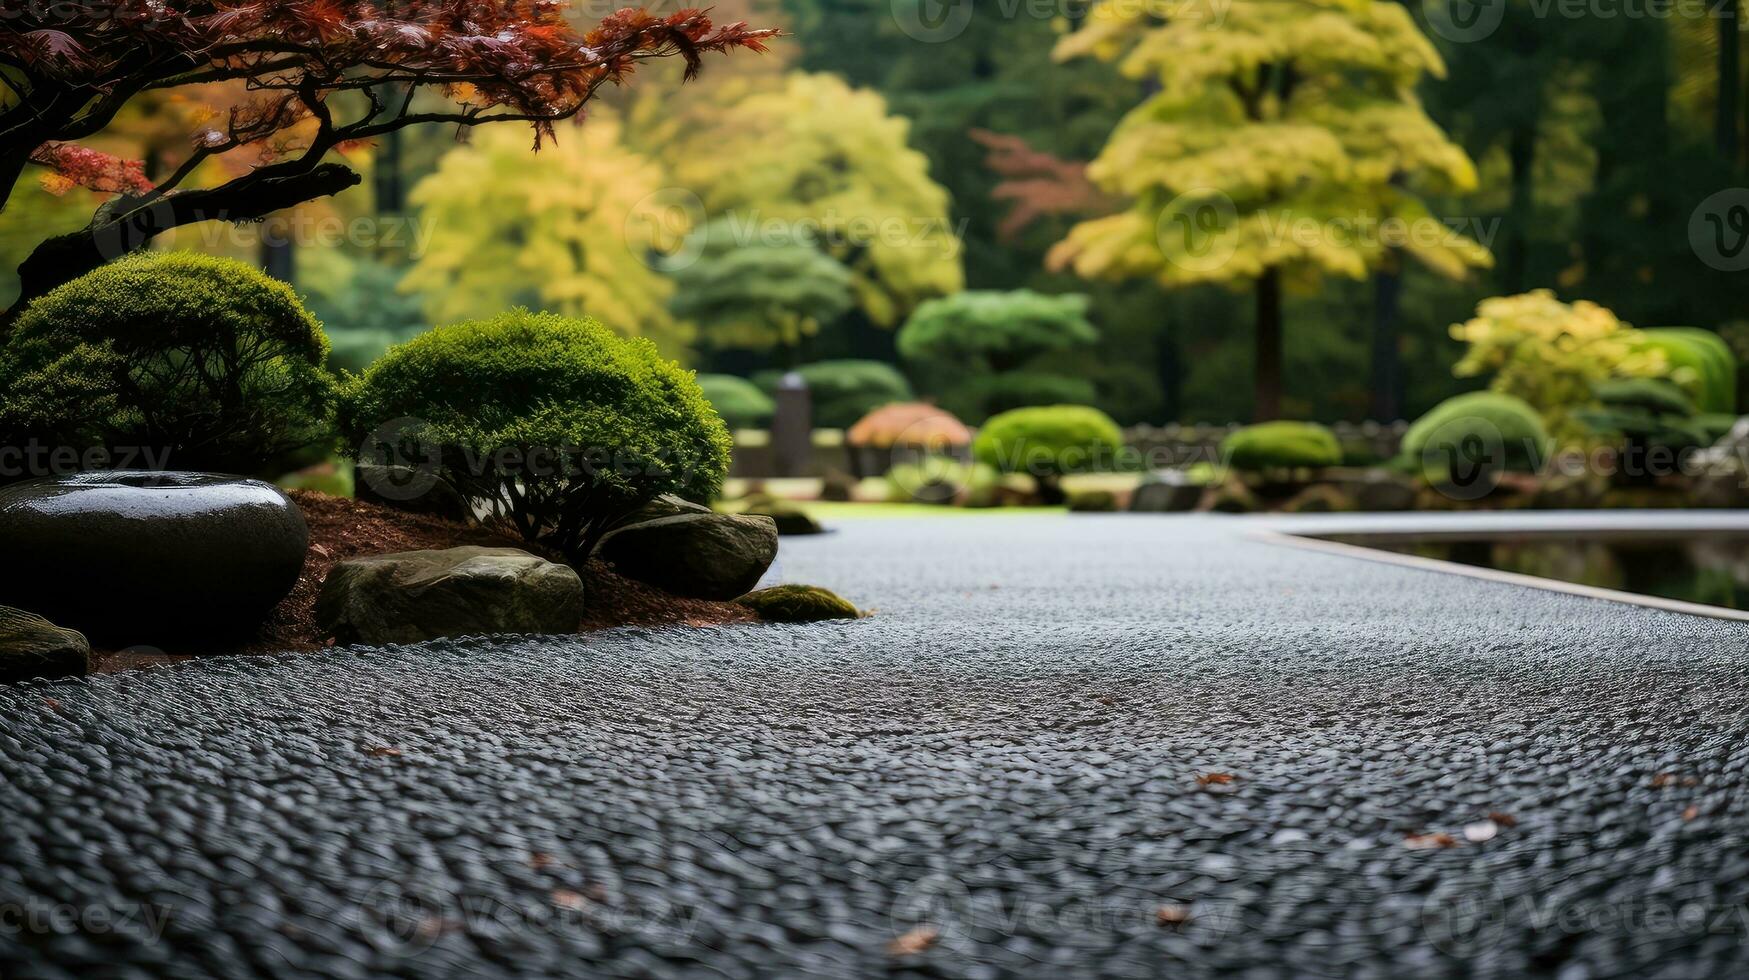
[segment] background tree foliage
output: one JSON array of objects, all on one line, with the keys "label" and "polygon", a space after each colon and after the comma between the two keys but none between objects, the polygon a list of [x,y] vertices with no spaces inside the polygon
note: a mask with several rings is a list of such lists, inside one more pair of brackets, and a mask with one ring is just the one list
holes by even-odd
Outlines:
[{"label": "background tree foliage", "polygon": [[639,210],[668,183],[661,166],[624,146],[621,124],[610,112],[597,112],[584,127],[567,130],[538,154],[530,154],[526,134],[506,129],[480,131],[471,143],[446,153],[434,174],[419,182],[410,197],[424,224],[434,232],[430,247],[411,269],[401,287],[424,296],[427,313],[434,324],[481,317],[519,305],[574,317],[593,316],[623,335],[646,335],[672,356],[682,350],[692,335],[667,309],[673,283],[653,266],[650,250],[675,245],[662,222],[639,220]]},{"label": "background tree foliage", "polygon": [[[1132,3],[1104,2],[1093,7],[1087,24],[1057,47],[1061,59],[1089,55],[1118,63],[1126,76],[1152,81],[1157,89],[1124,118],[1088,171],[1095,183],[1131,203],[1117,213],[1083,222],[1052,252],[1051,261],[1087,277],[1149,278],[1165,286],[1239,280],[1255,282],[1256,416],[1272,419],[1282,410],[1281,292],[1284,278],[1310,289],[1326,274],[1362,279],[1407,255],[1454,279],[1491,261],[1485,248],[1437,220],[1413,189],[1418,183],[1439,191],[1468,191],[1477,183],[1472,163],[1422,110],[1413,89],[1423,75],[1443,75],[1443,61],[1404,8],[1394,3],[1350,0],[1239,0],[1215,16],[1190,4],[1173,4],[1163,11]],[[1395,222],[1408,230],[1399,236],[1389,232]]]}]

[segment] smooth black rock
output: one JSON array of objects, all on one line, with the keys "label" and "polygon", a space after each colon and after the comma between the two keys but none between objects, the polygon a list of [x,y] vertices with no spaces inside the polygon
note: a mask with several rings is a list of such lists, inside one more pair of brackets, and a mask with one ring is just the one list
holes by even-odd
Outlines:
[{"label": "smooth black rock", "polygon": [[308,529],[296,504],[270,484],[211,473],[95,472],[29,481],[0,489],[0,601],[29,610],[108,644],[127,645],[207,640],[256,628],[296,583],[308,549]]},{"label": "smooth black rock", "polygon": [[619,572],[679,596],[716,600],[731,600],[751,590],[778,554],[778,532],[772,518],[693,512],[622,527],[603,537],[595,555],[613,564]]}]

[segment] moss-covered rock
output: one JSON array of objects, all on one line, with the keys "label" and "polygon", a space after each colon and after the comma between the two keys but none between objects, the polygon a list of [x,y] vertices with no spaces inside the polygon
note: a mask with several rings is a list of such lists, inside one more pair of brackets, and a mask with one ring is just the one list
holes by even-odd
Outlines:
[{"label": "moss-covered rock", "polygon": [[7,606],[0,606],[0,683],[11,683],[33,678],[52,678],[85,675],[89,669],[90,647],[85,637],[79,632],[58,627],[40,616]]},{"label": "moss-covered rock", "polygon": [[796,623],[859,618],[861,614],[854,605],[829,590],[813,586],[791,584],[772,587],[749,593],[734,601],[752,610],[762,619],[771,622]]}]

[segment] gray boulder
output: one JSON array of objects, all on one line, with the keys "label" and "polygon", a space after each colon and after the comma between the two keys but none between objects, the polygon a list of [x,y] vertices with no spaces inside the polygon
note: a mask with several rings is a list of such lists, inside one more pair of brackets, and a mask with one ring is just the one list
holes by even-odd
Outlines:
[{"label": "gray boulder", "polygon": [[594,555],[612,564],[622,574],[656,586],[676,596],[724,601],[734,599],[752,590],[778,553],[778,530],[770,517],[691,512],[622,527],[604,535]]},{"label": "gray boulder", "polygon": [[462,547],[381,555],[340,562],[327,574],[314,611],[321,634],[343,643],[410,643],[437,638],[493,634],[559,634],[576,632],[584,609],[584,587],[576,571],[513,548]]},{"label": "gray boulder", "polygon": [[0,606],[0,683],[11,683],[33,678],[52,678],[85,675],[89,669],[90,647],[85,637],[78,632],[58,627],[40,616],[7,606]]},{"label": "gray boulder", "polygon": [[27,481],[0,489],[0,599],[38,613],[108,645],[164,644],[184,640],[204,641],[255,629],[298,582],[308,547],[308,530],[298,506],[272,485],[259,481],[203,473],[112,471]]}]

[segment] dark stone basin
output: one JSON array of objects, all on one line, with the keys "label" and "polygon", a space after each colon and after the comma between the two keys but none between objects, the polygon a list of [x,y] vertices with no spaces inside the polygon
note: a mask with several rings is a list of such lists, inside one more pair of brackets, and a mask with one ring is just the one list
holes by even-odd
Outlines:
[{"label": "dark stone basin", "polygon": [[0,602],[36,612],[111,646],[198,641],[246,632],[258,625],[296,583],[308,546],[308,530],[297,506],[275,487],[264,482],[204,473],[113,471],[34,480],[0,489]]}]

